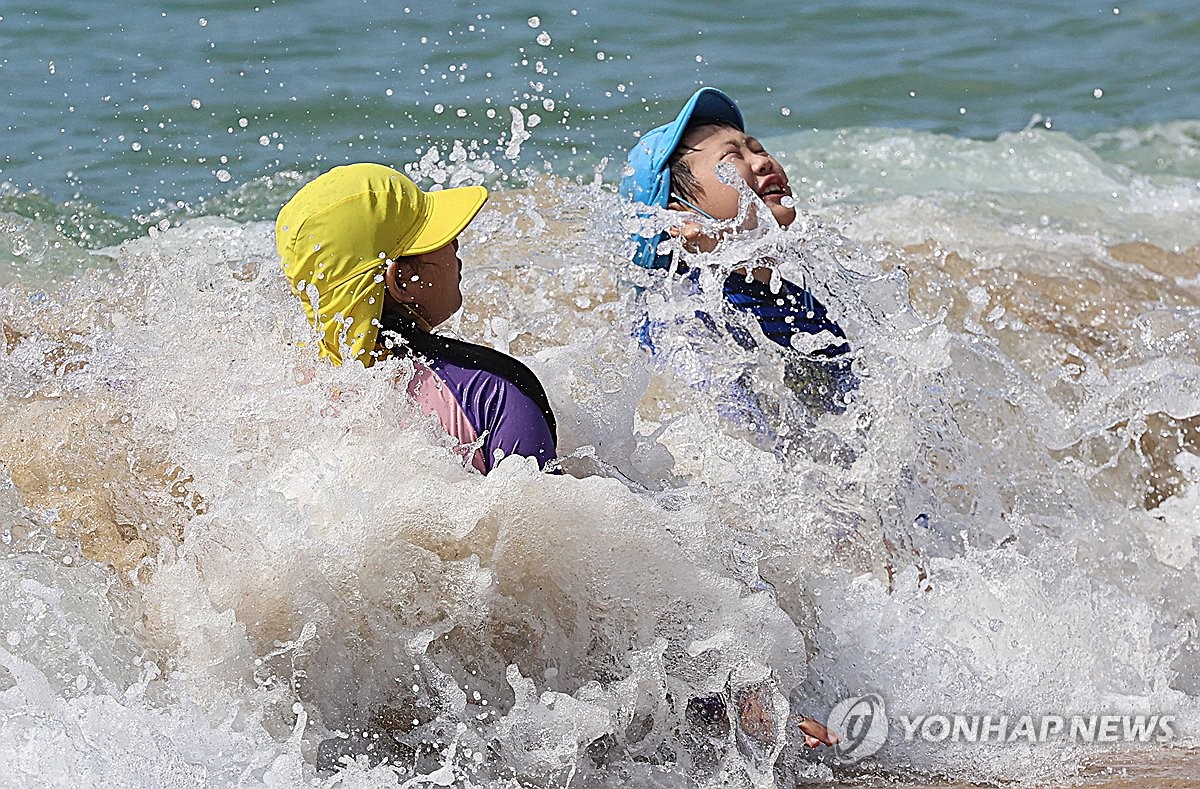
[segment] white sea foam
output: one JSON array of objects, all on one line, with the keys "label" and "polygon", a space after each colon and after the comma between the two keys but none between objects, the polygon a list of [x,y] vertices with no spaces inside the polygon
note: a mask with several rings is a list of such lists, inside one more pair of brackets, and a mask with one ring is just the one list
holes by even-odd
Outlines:
[{"label": "white sea foam", "polygon": [[[1069,221],[1011,223],[1012,212],[924,188],[862,200],[854,214],[827,207],[785,230],[732,239],[716,256],[727,263],[766,248],[783,276],[806,280],[849,330],[858,384],[840,414],[795,398],[771,348],[733,349],[726,337],[679,333],[653,358],[630,335],[642,316],[682,322],[718,305],[665,279],[629,270],[622,210],[609,187],[545,177],[522,191],[498,192],[464,239],[466,308],[450,329],[523,357],[544,381],[558,417],[565,475],[549,476],[514,458],[483,479],[460,468],[436,426],[410,409],[394,386],[405,365],[332,369],[301,344],[309,330],[278,275],[269,223],[200,218],[106,251],[121,271],[41,290],[22,283],[5,287],[2,449],[6,612],[0,623],[0,755],[14,775],[48,783],[296,785],[311,778],[350,785],[557,783],[768,784],[773,778],[833,776],[799,747],[795,729],[754,743],[738,731],[705,740],[688,717],[687,701],[767,685],[769,702],[822,718],[840,698],[876,690],[897,713],[994,709],[1026,714],[1112,709],[1178,713],[1185,734],[1199,723],[1192,532],[1196,368],[1185,357],[1195,326],[1194,285],[1156,270],[1183,263],[1161,250],[1121,251]],[[911,769],[977,780],[1061,778],[1091,752],[1068,748],[950,747],[892,738],[865,769]],[[316,772],[320,743],[342,735],[353,755],[384,725],[399,734],[388,747],[402,767],[348,764],[338,778]],[[450,179],[475,177],[439,159],[421,165]],[[1065,154],[1102,172],[1105,166],[1072,147]],[[1117,321],[1117,306],[1134,302],[1136,322]],[[1116,180],[1120,200],[1129,200],[1137,179]],[[1065,299],[1090,282],[1087,299]]]}]

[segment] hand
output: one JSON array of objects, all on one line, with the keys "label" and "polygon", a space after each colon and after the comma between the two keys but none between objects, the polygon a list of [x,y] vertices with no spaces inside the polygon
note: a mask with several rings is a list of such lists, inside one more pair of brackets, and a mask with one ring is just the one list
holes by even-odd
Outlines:
[{"label": "hand", "polygon": [[823,744],[829,746],[835,745],[841,741],[841,737],[835,732],[831,730],[813,718],[805,717],[798,726],[804,735],[805,745],[810,748],[815,748]]},{"label": "hand", "polygon": [[[724,225],[716,232],[715,236],[706,234],[701,226],[692,222],[685,222],[680,226],[675,226],[668,229],[669,235],[674,238],[681,238],[685,249],[689,252],[696,253],[709,253],[715,249],[726,234],[733,232],[737,233],[752,230],[758,227],[756,212],[749,212],[740,228],[735,229]],[[728,220],[715,220],[722,223]]]},{"label": "hand", "polygon": [[688,252],[697,253],[708,253],[714,251],[720,240],[704,234],[701,227],[695,223],[685,222],[682,226],[670,227],[668,232],[672,238],[681,238],[684,247]]}]

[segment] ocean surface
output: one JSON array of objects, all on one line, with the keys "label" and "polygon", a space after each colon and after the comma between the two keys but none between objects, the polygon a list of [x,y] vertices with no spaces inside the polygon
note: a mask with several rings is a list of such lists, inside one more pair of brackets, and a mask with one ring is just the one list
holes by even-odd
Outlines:
[{"label": "ocean surface", "polygon": [[[1200,146],[1200,5],[1174,0],[1125,3],[701,2],[538,4],[287,2],[0,3],[0,786],[663,786],[1191,786],[1200,768]],[[397,393],[403,365],[338,370],[317,362],[275,256],[272,219],[289,196],[323,169],[362,159],[404,167],[427,188],[482,182],[493,197],[463,238],[465,306],[445,330],[519,356],[542,378],[558,418],[564,475],[548,476],[513,458],[484,479],[458,468],[443,436]],[[631,334],[644,317],[678,324],[716,305],[629,265],[630,234],[647,228],[615,194],[624,152],[637,133],[667,120],[698,85],[718,85],[739,100],[749,126],[788,167],[802,217],[792,226],[734,239],[707,260],[719,269],[769,248],[783,276],[809,284],[849,334],[858,386],[837,409],[790,386],[777,353],[683,330],[650,357]],[[938,716],[1153,716],[1170,737],[907,738],[905,721]],[[831,718],[841,701],[875,695],[889,727],[870,755],[803,748],[797,717]]]}]

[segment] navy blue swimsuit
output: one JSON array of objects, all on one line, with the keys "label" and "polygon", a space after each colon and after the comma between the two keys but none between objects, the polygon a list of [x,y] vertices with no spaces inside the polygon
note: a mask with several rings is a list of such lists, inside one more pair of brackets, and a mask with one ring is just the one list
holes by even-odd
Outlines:
[{"label": "navy blue swimsuit", "polygon": [[[777,292],[772,292],[769,285],[736,273],[728,276],[722,284],[723,297],[731,313],[721,320],[700,309],[693,314],[712,335],[728,334],[743,350],[757,348],[760,342],[735,315],[744,312],[756,320],[766,338],[784,350],[784,380],[796,395],[815,412],[841,413],[845,407],[844,396],[858,385],[851,367],[852,359],[844,331],[829,315],[827,309],[811,292],[784,278]],[[765,417],[758,418],[754,385],[750,381],[727,382],[719,394],[720,408],[736,421],[766,424]],[[653,354],[658,355],[655,339],[666,326],[647,317],[635,331],[640,344]],[[808,351],[801,350],[791,342],[799,334],[817,335],[824,333],[840,341]],[[684,276],[699,287],[699,270],[693,269]],[[705,388],[723,386],[714,381],[695,380],[695,384]],[[661,349],[672,355],[669,347]]]},{"label": "navy blue swimsuit", "polygon": [[[769,286],[755,279],[748,280],[744,275],[735,273],[728,276],[723,285],[723,296],[734,309],[750,313],[758,322],[765,336],[776,344],[788,349],[792,349],[792,338],[799,333],[815,335],[825,331],[844,341],[845,334],[838,324],[829,318],[826,307],[808,291],[785,279],[778,292],[773,293]],[[850,347],[847,342],[811,351],[810,356],[834,357],[849,353]],[[752,340],[744,332],[730,328],[735,338],[744,347],[755,347]]]}]

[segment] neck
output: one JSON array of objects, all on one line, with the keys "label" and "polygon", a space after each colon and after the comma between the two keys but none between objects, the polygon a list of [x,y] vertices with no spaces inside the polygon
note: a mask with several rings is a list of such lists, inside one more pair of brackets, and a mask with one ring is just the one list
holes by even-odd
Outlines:
[{"label": "neck", "polygon": [[433,326],[427,321],[423,317],[416,308],[409,304],[403,303],[399,305],[404,317],[411,321],[415,327],[427,333],[432,332]]},{"label": "neck", "polygon": [[423,348],[429,340],[436,336],[431,333],[429,325],[413,308],[393,302],[386,306],[380,318],[381,330],[380,343],[385,342],[381,332],[389,332],[399,335],[402,339],[402,345],[416,349]]}]

